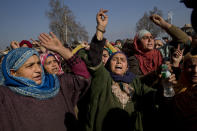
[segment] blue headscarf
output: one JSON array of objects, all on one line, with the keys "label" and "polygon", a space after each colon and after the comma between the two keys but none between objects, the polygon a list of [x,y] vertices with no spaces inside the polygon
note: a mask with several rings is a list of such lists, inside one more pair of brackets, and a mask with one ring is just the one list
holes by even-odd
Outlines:
[{"label": "blue headscarf", "polygon": [[60,85],[57,76],[53,75],[45,74],[42,66],[42,83],[39,85],[37,84],[32,80],[22,77],[17,77],[10,74],[10,69],[12,69],[16,71],[32,56],[35,55],[37,55],[39,59],[39,55],[37,51],[33,49],[25,47],[21,47],[13,50],[8,53],[3,60],[2,65],[2,72],[4,77],[4,81],[3,85],[7,86],[10,89],[14,92],[15,92],[22,95],[27,96],[33,97],[39,99],[46,99],[54,97],[59,91]]},{"label": "blue headscarf", "polygon": [[[136,76],[131,72],[130,72],[127,70],[123,76],[115,74],[111,71],[110,64],[110,62],[114,55],[118,54],[119,53],[120,53],[126,56],[123,52],[116,52],[112,54],[109,58],[105,66],[108,71],[109,71],[112,78],[115,82],[121,82],[128,83],[128,84],[132,82],[132,81]],[[127,62],[128,64],[128,60],[127,58]]]}]

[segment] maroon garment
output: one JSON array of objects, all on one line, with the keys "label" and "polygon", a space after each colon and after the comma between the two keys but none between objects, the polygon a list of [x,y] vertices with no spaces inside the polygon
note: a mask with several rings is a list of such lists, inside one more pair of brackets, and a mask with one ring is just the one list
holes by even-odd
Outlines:
[{"label": "maroon garment", "polygon": [[135,35],[134,42],[134,48],[136,52],[135,57],[136,55],[136,57],[139,62],[139,64],[140,68],[144,75],[145,75],[150,72],[157,70],[158,68],[162,63],[162,56],[159,50],[154,49],[150,51],[146,52],[144,52],[139,49],[139,45],[138,44],[140,43],[137,43],[138,39],[137,35],[136,37]]},{"label": "maroon garment", "polygon": [[87,88],[88,88],[90,83],[89,74],[85,65],[79,58],[76,58],[74,63],[71,61],[70,65],[77,70],[74,74],[80,74],[80,72],[84,72],[86,75],[77,76],[73,74],[64,74],[59,76],[60,84],[60,90],[58,94],[54,97],[46,100],[39,100],[34,98],[21,95],[11,91],[10,89],[4,86],[0,86],[0,131],[56,131],[77,130],[77,122],[75,118],[74,108],[81,95],[86,92]]},{"label": "maroon garment", "polygon": [[194,89],[189,89],[184,92],[181,93],[176,95],[174,99],[173,107],[174,107],[173,113],[174,115],[175,129],[181,131],[197,131],[197,90],[195,86]]},{"label": "maroon garment", "polygon": [[32,48],[32,43],[27,40],[22,40],[19,44],[20,48],[21,47],[25,44],[30,48]]}]

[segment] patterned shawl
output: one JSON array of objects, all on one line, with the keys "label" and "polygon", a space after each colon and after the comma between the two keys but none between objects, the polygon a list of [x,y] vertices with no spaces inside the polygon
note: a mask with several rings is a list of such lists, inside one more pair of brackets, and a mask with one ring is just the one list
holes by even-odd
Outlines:
[{"label": "patterned shawl", "polygon": [[59,89],[60,87],[58,78],[54,75],[45,75],[45,74],[42,66],[42,83],[39,85],[34,82],[34,81],[23,77],[19,77],[13,76],[10,74],[10,69],[12,69],[16,71],[28,60],[31,56],[36,55],[39,57],[39,55],[37,51],[33,49],[25,47],[21,47],[13,50],[8,53],[3,60],[2,67],[2,71],[4,79],[3,85],[7,86],[9,89],[21,95],[33,97],[39,99],[46,99],[54,97],[59,91]]}]

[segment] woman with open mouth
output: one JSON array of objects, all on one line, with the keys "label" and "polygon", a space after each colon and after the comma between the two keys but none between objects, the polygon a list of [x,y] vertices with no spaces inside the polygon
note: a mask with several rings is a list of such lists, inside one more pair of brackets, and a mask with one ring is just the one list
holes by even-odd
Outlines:
[{"label": "woman with open mouth", "polygon": [[46,72],[47,73],[51,74],[55,74],[60,75],[64,73],[62,68],[61,65],[61,58],[57,53],[47,52],[45,53],[40,54],[40,57],[41,63],[43,66]]},{"label": "woman with open mouth", "polygon": [[[112,54],[105,65],[102,62],[102,54],[106,39],[102,37],[108,22],[108,17],[106,14],[107,10],[101,9],[97,15],[97,26],[96,35],[93,37],[88,54],[84,51],[80,51],[79,54],[85,61],[89,67],[92,77],[91,87],[90,87],[88,99],[86,99],[87,106],[86,111],[81,113],[83,117],[79,117],[79,119],[84,125],[85,131],[143,131],[143,118],[144,100],[149,98],[150,102],[154,103],[156,99],[154,97],[158,95],[159,97],[159,92],[155,89],[149,87],[144,84],[132,73],[128,71],[128,62],[127,58],[125,54],[121,52],[117,52]],[[170,79],[171,81],[175,80],[175,76],[173,74]],[[84,108],[83,105],[80,107]],[[149,96],[151,97],[144,97]]]},{"label": "woman with open mouth", "polygon": [[0,86],[0,130],[15,131],[55,131],[78,130],[77,125],[76,116],[74,110],[77,102],[86,91],[90,82],[90,76],[85,64],[77,55],[72,55],[71,51],[67,48],[63,47],[62,43],[58,39],[51,31],[50,35],[45,33],[40,34],[39,38],[41,41],[43,46],[49,49],[59,53],[67,62],[73,72],[72,74],[66,73],[59,75],[45,74],[39,58],[39,55],[37,51],[31,48],[23,47],[15,49],[11,51],[4,57],[2,65],[2,71],[4,79],[3,85]]}]

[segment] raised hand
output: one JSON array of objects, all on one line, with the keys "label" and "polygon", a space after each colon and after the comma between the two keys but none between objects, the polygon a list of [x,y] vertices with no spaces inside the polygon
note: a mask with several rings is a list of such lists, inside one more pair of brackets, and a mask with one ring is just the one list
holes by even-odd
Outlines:
[{"label": "raised hand", "polygon": [[38,38],[39,38],[40,42],[41,40],[41,45],[50,50],[58,52],[57,51],[65,46],[63,46],[63,45],[53,32],[50,32],[50,35],[46,33],[41,33]]},{"label": "raised hand", "polygon": [[96,17],[97,21],[97,25],[103,26],[105,28],[107,25],[108,21],[108,17],[105,13],[109,12],[107,11],[109,10],[99,9],[101,10],[97,13]]},{"label": "raised hand", "polygon": [[170,26],[172,25],[167,22],[160,16],[156,14],[154,14],[150,16],[150,20],[154,23],[162,28],[166,29],[167,28],[172,27]]},{"label": "raised hand", "polygon": [[178,44],[178,46],[176,50],[174,52],[172,56],[172,65],[175,67],[179,67],[179,65],[183,57],[183,55],[184,49],[181,50],[180,48],[180,44]]},{"label": "raised hand", "polygon": [[80,44],[87,50],[89,50],[90,46],[88,42],[84,41]]},{"label": "raised hand", "polygon": [[39,38],[40,42],[41,40],[41,45],[50,50],[54,51],[58,53],[64,58],[67,60],[68,59],[71,57],[72,57],[72,53],[69,49],[64,47],[63,45],[53,32],[50,32],[50,35],[46,33],[41,33],[38,38]]},{"label": "raised hand", "polygon": [[35,46],[37,50],[42,52],[43,53],[47,52],[47,49],[43,46],[42,46],[40,41],[35,40],[32,38],[29,39],[31,40],[33,45],[35,45]]},{"label": "raised hand", "polygon": [[18,41],[11,41],[10,45],[12,49],[20,48],[19,43]]},{"label": "raised hand", "polygon": [[97,26],[96,29],[97,27],[96,34],[98,40],[102,40],[103,38],[103,33],[105,33],[105,29],[107,25],[108,21],[108,17],[105,13],[109,11],[101,9],[100,10],[97,14],[96,17],[97,22]]}]

